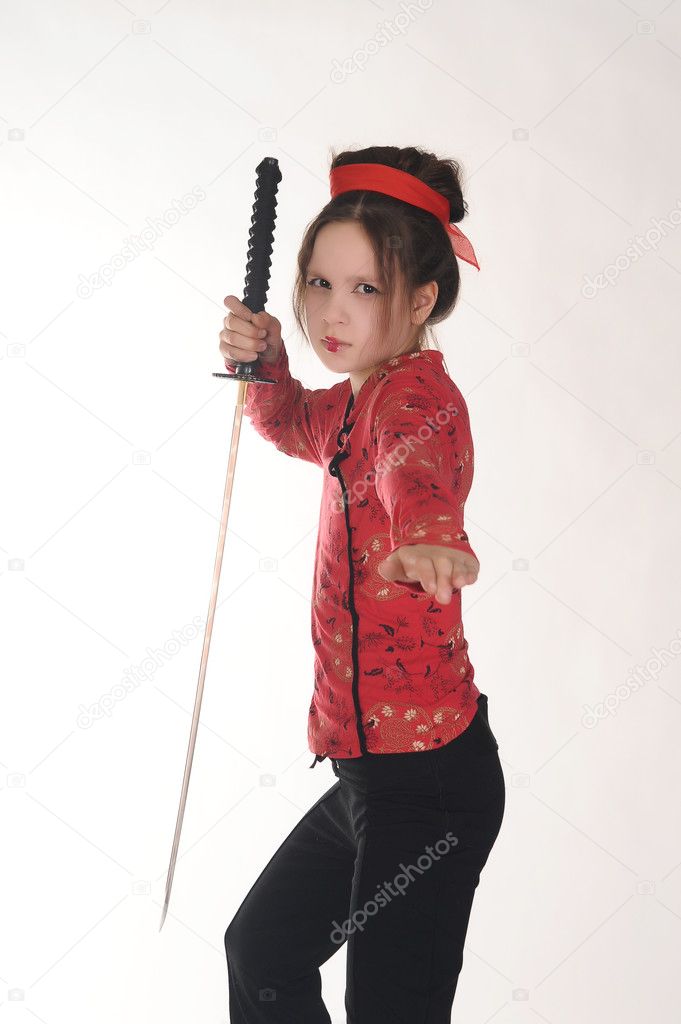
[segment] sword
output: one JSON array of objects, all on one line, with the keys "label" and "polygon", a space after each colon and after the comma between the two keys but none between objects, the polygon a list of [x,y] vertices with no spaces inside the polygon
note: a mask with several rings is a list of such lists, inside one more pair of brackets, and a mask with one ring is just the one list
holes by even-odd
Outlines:
[{"label": "sword", "polygon": [[[249,382],[277,384],[275,380],[262,376],[257,359],[234,364],[234,372],[224,373],[213,372],[212,376],[239,381],[233,424],[218,541],[195,700],[180,799],[166,884],[165,897],[159,930],[163,927],[169,904],[185,809],[198,727],[225,541],[243,412]],[[252,313],[261,312],[265,306],[269,282],[278,184],[282,177],[276,157],[265,157],[256,168],[256,185],[249,237],[247,266],[243,302]]]}]

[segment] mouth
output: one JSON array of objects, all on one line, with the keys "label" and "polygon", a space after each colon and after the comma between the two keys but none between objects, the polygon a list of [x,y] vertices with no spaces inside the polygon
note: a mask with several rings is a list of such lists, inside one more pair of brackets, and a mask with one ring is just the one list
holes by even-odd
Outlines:
[{"label": "mouth", "polygon": [[332,352],[336,352],[345,348],[348,347],[346,343],[341,342],[337,339],[331,336],[327,336],[322,339],[324,344],[328,351]]}]

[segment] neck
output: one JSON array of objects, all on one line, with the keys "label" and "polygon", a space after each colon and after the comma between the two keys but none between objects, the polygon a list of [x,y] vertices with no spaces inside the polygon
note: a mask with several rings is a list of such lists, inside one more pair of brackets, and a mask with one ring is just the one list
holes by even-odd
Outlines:
[{"label": "neck", "polygon": [[349,376],[354,397],[356,398],[363,384],[368,378],[378,367],[371,367],[371,368],[350,373]]},{"label": "neck", "polygon": [[369,368],[352,372],[348,375],[351,385],[354,398],[356,398],[362,386],[369,376],[391,359],[422,350],[417,345],[412,347],[390,355],[386,355],[384,359],[379,363]]}]

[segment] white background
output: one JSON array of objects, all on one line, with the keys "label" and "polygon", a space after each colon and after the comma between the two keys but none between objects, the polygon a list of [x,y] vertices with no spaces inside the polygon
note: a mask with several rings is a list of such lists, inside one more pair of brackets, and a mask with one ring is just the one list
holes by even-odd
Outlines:
[{"label": "white background", "polygon": [[[475,246],[482,272],[462,263],[462,301],[437,334],[449,369],[469,404],[477,465],[465,523],[481,563],[480,579],[463,593],[465,629],[478,686],[487,695],[507,782],[507,815],[476,895],[453,1017],[458,1022],[663,1024],[679,1019],[678,950],[681,939],[681,859],[679,822],[681,422],[679,372],[681,2],[561,2],[283,3],[5,2],[0,6],[0,202],[2,213],[0,336],[0,612],[2,625],[0,1022],[227,1022],[224,929],[265,864],[308,807],[335,781],[328,760],[311,772],[305,732],[313,682],[309,614],[321,471],[275,452],[244,423],[195,761],[168,919],[158,932],[203,638],[191,621],[207,612],[237,385],[215,380],[224,295],[242,293],[256,166],[265,155],[278,158],[282,170],[268,310],[281,318],[293,373],[310,388],[336,383],[293,330],[290,293],[303,228],[328,200],[329,151],[375,144],[419,145],[462,162],[470,215],[460,224]],[[345,948],[323,967],[324,995],[335,1024],[344,1021]],[[149,248],[115,270],[126,242],[148,228]],[[195,187],[206,195],[172,225],[160,221]]]}]

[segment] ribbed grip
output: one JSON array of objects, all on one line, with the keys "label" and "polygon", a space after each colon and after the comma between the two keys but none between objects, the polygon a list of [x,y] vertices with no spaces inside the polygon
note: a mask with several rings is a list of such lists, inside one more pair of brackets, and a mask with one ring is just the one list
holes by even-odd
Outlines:
[{"label": "ribbed grip", "polygon": [[[276,198],[278,185],[282,178],[277,159],[266,156],[256,168],[257,178],[249,238],[247,265],[243,303],[254,314],[264,310],[268,292],[276,212]],[[277,384],[275,380],[264,374],[261,358],[257,357],[249,361],[229,363],[229,372],[213,372],[214,377],[239,381]]]},{"label": "ribbed grip", "polygon": [[277,202],[276,198],[278,185],[282,177],[276,157],[265,157],[256,169],[257,177],[249,240],[247,265],[243,303],[254,313],[261,312],[265,307],[269,283]]}]

